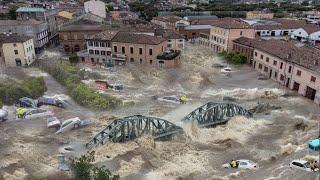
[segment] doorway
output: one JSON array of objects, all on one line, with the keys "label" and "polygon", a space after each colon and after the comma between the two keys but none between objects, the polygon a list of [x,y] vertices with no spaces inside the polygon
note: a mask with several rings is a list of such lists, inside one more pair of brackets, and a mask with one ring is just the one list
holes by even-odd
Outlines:
[{"label": "doorway", "polygon": [[309,99],[314,100],[315,99],[316,91],[316,90],[307,86],[305,98],[306,97]]},{"label": "doorway", "polygon": [[294,82],[293,89],[295,91],[299,91],[300,84],[296,82]]},{"label": "doorway", "polygon": [[272,76],[272,69],[270,69],[269,76],[270,80]]},{"label": "doorway", "polygon": [[290,83],[290,78],[287,78],[286,87],[290,88],[289,87]]}]

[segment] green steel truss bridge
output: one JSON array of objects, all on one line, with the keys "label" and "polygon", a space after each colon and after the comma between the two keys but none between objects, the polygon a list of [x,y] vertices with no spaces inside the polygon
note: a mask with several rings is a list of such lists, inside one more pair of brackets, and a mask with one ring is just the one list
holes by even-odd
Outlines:
[{"label": "green steel truss bridge", "polygon": [[[132,140],[144,134],[150,134],[156,139],[167,139],[177,134],[183,133],[183,129],[180,127],[166,120],[154,117],[150,117],[139,115],[130,116],[121,118],[115,120],[92,138],[86,145],[87,148],[92,148],[98,145],[102,145],[107,142],[123,142],[127,141]],[[226,123],[231,117],[236,116],[242,116],[251,117],[252,115],[250,112],[242,107],[232,103],[216,103],[210,102],[205,104],[191,112],[186,117],[181,120],[184,122],[196,122],[199,127],[204,127],[213,126],[219,124]]]}]

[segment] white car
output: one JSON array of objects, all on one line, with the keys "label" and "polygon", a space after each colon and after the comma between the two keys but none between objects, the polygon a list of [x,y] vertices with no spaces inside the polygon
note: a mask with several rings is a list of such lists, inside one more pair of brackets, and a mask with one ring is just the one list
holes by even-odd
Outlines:
[{"label": "white car", "polygon": [[[311,169],[310,164],[308,161],[304,160],[296,159],[298,160],[293,160],[289,165],[290,168],[294,168],[299,169],[310,172],[312,172],[313,170]],[[316,168],[314,171],[318,171],[319,169],[320,168]]]},{"label": "white car", "polygon": [[223,74],[225,74],[229,75],[232,71],[233,70],[229,67],[227,67],[222,69],[221,70],[220,72]]},{"label": "white car", "polygon": [[88,120],[81,120],[80,118],[76,117],[71,119],[66,120],[63,122],[62,123],[59,130],[55,133],[58,134],[64,132],[68,130],[79,128],[80,126],[84,126],[89,124],[92,123]]},{"label": "white car", "polygon": [[59,128],[61,124],[60,120],[58,118],[54,117],[49,117],[47,120],[47,128]]},{"label": "white car", "polygon": [[43,117],[53,116],[53,113],[50,111],[43,109],[38,108],[35,108],[31,109],[27,109],[24,117],[26,119],[32,119],[36,118]]},{"label": "white car", "polygon": [[[236,160],[238,165],[239,166],[235,168],[246,169],[258,169],[259,165],[258,167],[258,164],[250,160]],[[232,168],[230,164],[231,163],[227,163],[222,165],[224,166],[222,167],[227,168]]]},{"label": "white car", "polygon": [[156,99],[161,102],[166,102],[178,104],[182,104],[181,103],[180,99],[176,96],[163,96],[165,97],[160,97]]}]

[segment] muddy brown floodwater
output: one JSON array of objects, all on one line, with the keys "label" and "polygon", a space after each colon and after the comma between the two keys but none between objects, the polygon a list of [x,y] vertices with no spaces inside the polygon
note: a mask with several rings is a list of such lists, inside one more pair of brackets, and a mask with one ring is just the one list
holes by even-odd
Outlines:
[{"label": "muddy brown floodwater", "polygon": [[[68,100],[69,108],[62,110],[50,107],[44,107],[53,111],[58,118],[64,119],[76,116],[90,119],[94,122],[91,126],[59,135],[55,135],[53,130],[45,129],[45,119],[38,119],[30,121],[16,121],[11,119],[7,122],[0,124],[0,179],[18,179],[38,177],[51,177],[51,179],[63,179],[69,177],[57,172],[57,154],[62,152],[68,154],[79,154],[81,147],[85,143],[110,122],[113,118],[138,114],[159,117],[170,121],[184,128],[185,134],[168,141],[154,141],[148,134],[133,141],[124,143],[108,143],[95,149],[97,157],[95,162],[99,165],[106,165],[111,171],[120,175],[122,179],[170,180],[175,179],[278,179],[319,179],[319,174],[289,168],[288,164],[294,159],[313,158],[320,159],[316,154],[309,154],[307,150],[307,141],[319,136],[320,108],[312,102],[302,97],[296,95],[271,80],[257,80],[257,73],[247,66],[232,67],[233,71],[231,78],[220,74],[220,69],[213,68],[211,64],[223,62],[207,50],[188,45],[183,55],[184,63],[177,70],[157,70],[150,68],[142,68],[131,65],[124,67],[117,67],[112,71],[89,67],[94,71],[101,73],[110,81],[121,80],[125,85],[125,92],[107,92],[127,101],[134,101],[135,105],[104,112],[96,112],[77,105],[66,94],[65,89],[46,73],[41,73],[36,69],[26,69],[26,74],[44,76],[48,87],[47,96],[55,96]],[[251,109],[259,103],[268,103],[281,109],[265,111],[250,118],[240,117],[232,117],[227,124],[218,126],[214,128],[199,128],[194,124],[184,124],[180,120],[193,110],[207,102],[221,102],[225,97],[246,108]],[[259,170],[235,170],[225,169],[221,166],[232,159],[249,159],[259,164]],[[156,96],[187,94],[191,100],[184,105],[157,102],[151,97]],[[69,146],[73,147],[75,151],[69,153],[63,148]],[[92,85],[92,81],[86,81],[87,85]],[[13,107],[4,107],[10,109]]]}]

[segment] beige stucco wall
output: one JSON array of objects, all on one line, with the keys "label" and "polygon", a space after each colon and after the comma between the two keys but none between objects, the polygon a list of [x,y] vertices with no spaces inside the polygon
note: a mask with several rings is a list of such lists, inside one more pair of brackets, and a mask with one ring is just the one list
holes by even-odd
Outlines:
[{"label": "beige stucco wall", "polygon": [[246,17],[248,19],[273,19],[274,17],[274,13],[270,13],[256,12],[247,12]]},{"label": "beige stucco wall", "polygon": [[230,29],[228,35],[228,42],[227,47],[228,51],[232,51],[233,45],[233,40],[234,40],[240,37],[245,37],[253,39],[255,38],[255,30],[253,29]]},{"label": "beige stucco wall", "polygon": [[[16,59],[20,59],[22,64],[22,66],[29,65],[34,62],[36,56],[35,55],[35,51],[34,46],[33,39],[31,39],[27,41],[22,43],[4,43],[2,46],[3,51],[4,53],[3,55],[6,67],[7,66],[16,66]],[[18,52],[18,54],[15,54],[15,50],[19,51]]]},{"label": "beige stucco wall", "polygon": [[169,39],[167,42],[167,47],[166,49],[180,50],[181,52],[184,48],[184,39]]}]

